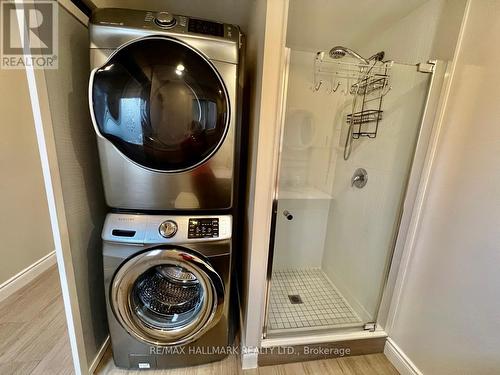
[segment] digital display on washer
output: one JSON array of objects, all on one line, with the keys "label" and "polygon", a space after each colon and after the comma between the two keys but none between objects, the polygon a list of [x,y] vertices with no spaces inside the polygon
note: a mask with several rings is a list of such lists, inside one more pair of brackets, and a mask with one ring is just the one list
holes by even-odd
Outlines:
[{"label": "digital display on washer", "polygon": [[219,218],[190,218],[188,226],[188,239],[205,238],[215,238],[219,236]]},{"label": "digital display on washer", "polygon": [[188,31],[190,32],[208,35],[223,37],[224,35],[224,25],[220,23],[213,22],[195,19],[189,19],[188,27]]}]

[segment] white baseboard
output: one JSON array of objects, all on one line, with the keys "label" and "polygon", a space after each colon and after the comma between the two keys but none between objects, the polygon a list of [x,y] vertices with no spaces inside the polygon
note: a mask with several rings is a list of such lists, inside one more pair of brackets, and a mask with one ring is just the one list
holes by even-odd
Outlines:
[{"label": "white baseboard", "polygon": [[110,336],[108,335],[105,340],[89,368],[89,375],[93,375],[104,355],[110,344]]},{"label": "white baseboard", "polygon": [[56,260],[55,251],[53,251],[48,254],[23,270],[6,281],[0,285],[0,302],[13,294],[28,284],[41,274],[47,270],[52,266],[56,264]]},{"label": "white baseboard", "polygon": [[254,347],[254,351],[243,346],[246,344],[244,328],[244,322],[241,307],[241,299],[239,285],[237,285],[237,292],[239,309],[240,331],[240,354],[241,368],[245,370],[246,369],[253,369],[258,367],[258,349]]},{"label": "white baseboard", "polygon": [[246,350],[242,350],[241,357],[241,366],[243,370],[250,369],[254,369],[258,367],[258,355],[259,351],[256,347],[254,351],[249,348],[244,349]]},{"label": "white baseboard", "polygon": [[385,345],[384,349],[384,353],[387,358],[398,371],[402,375],[423,375],[421,371],[417,367],[395,343],[392,339],[388,338]]}]

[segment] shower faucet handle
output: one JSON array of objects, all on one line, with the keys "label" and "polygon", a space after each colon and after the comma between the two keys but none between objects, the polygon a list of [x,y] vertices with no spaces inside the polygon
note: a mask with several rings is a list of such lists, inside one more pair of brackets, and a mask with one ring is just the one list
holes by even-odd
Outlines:
[{"label": "shower faucet handle", "polygon": [[353,177],[351,183],[352,181],[352,186],[354,186],[357,181],[362,182],[364,180],[364,176],[362,175],[357,175]]},{"label": "shower faucet handle", "polygon": [[351,179],[351,186],[359,188],[363,188],[366,184],[368,179],[368,175],[366,170],[363,168],[358,168],[355,172]]}]

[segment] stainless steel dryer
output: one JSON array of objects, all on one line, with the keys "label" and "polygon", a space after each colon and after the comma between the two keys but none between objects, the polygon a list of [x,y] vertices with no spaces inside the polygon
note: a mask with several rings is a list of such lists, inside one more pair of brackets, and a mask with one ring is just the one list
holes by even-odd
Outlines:
[{"label": "stainless steel dryer", "polygon": [[232,337],[229,316],[231,261],[231,235],[232,217],[228,215],[218,216],[169,216],[122,214],[108,214],[102,234],[103,242],[103,258],[107,311],[114,361],[117,366],[125,368],[148,369],[188,366],[222,359],[229,353]]},{"label": "stainless steel dryer", "polygon": [[93,13],[89,23],[91,71],[89,87],[90,112],[97,137],[105,194],[108,205],[115,208],[137,210],[201,210],[230,209],[233,204],[236,171],[238,107],[237,100],[239,89],[239,53],[242,37],[237,26],[164,13],[122,9],[101,9]]}]

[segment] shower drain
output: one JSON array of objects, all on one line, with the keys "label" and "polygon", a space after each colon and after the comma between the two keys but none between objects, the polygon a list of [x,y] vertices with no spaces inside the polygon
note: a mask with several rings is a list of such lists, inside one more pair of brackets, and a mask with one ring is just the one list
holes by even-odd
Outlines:
[{"label": "shower drain", "polygon": [[302,304],[303,302],[301,297],[299,296],[301,295],[288,295],[288,297],[290,301],[291,304]]}]

